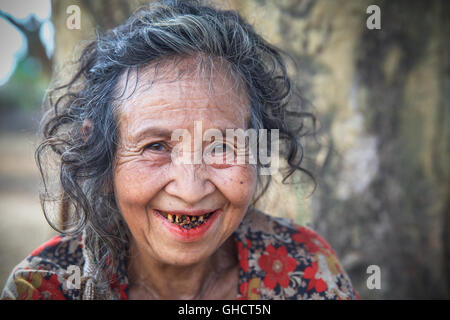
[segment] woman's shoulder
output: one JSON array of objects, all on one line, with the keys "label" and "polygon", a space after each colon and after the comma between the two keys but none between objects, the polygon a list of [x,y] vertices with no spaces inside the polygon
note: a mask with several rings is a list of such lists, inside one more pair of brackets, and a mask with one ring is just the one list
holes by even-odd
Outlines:
[{"label": "woman's shoulder", "polygon": [[[1,294],[1,299],[17,299],[22,300],[33,299],[73,299],[79,296],[80,293],[76,286],[70,286],[77,283],[78,279],[71,279],[80,275],[84,261],[82,249],[83,245],[81,235],[69,236],[71,235],[58,235],[53,237],[35,249],[21,262],[13,269]],[[71,284],[67,285],[67,281],[72,281]]]},{"label": "woman's shoulder", "polygon": [[327,242],[311,228],[301,226],[289,219],[271,216],[253,208],[246,216],[236,232],[241,269],[245,271],[240,275],[245,279],[240,283],[245,287],[242,291],[242,296],[246,296],[247,289],[252,287],[247,298],[270,299],[347,299],[358,298],[357,293],[353,288],[350,280],[339,261],[335,252]]},{"label": "woman's shoulder", "polygon": [[305,253],[314,254],[318,252],[328,255],[332,254],[337,255],[332,248],[316,231],[308,227],[299,225],[291,219],[273,216],[254,208],[249,211],[240,227],[240,233],[245,235],[245,237],[264,239],[266,243],[278,246],[284,246],[288,245],[291,250],[305,249]]}]

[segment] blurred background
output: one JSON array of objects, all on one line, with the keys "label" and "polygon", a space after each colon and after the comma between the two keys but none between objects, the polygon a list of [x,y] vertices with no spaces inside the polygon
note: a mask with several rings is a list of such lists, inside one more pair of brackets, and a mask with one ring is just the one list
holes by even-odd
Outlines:
[{"label": "blurred background", "polygon": [[[449,107],[450,95],[450,1],[378,0],[215,0],[219,6],[238,10],[268,40],[293,56],[299,71],[292,73],[304,97],[318,118],[318,131],[315,141],[305,141],[305,167],[314,173],[318,185],[313,195],[311,184],[287,185],[275,182],[259,206],[269,214],[286,217],[313,228],[333,246],[362,299],[450,299]],[[69,76],[70,62],[86,40],[120,23],[144,1],[107,0],[33,0],[0,0],[0,35],[2,44],[0,64],[0,288],[2,288],[12,268],[35,248],[55,233],[46,223],[38,200],[39,176],[34,160],[34,151],[38,142],[37,130],[42,112],[41,103],[53,73],[60,79]],[[368,265],[379,265],[381,272],[381,289],[367,289]],[[365,11],[372,3],[380,7],[381,29],[368,30],[366,22],[371,15]],[[80,29],[68,28],[75,11],[67,9],[76,4],[80,9]]]}]

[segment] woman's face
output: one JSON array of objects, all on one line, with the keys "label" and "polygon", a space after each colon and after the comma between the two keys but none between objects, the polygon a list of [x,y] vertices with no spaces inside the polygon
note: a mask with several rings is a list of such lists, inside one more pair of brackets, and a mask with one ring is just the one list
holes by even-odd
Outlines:
[{"label": "woman's face", "polygon": [[[187,265],[202,261],[212,255],[234,231],[242,220],[254,193],[256,184],[256,170],[250,164],[221,163],[213,161],[191,164],[184,161],[172,161],[171,152],[175,145],[182,146],[184,157],[198,155],[209,148],[213,148],[215,157],[219,157],[224,149],[233,147],[233,143],[224,146],[220,141],[202,141],[203,134],[207,129],[246,129],[248,118],[247,108],[248,102],[244,94],[237,91],[233,82],[220,69],[216,69],[213,82],[200,76],[185,75],[179,76],[180,67],[172,69],[150,86],[140,85],[149,82],[154,73],[151,69],[145,70],[139,76],[139,84],[136,90],[119,108],[119,141],[114,172],[114,184],[116,201],[133,236],[132,240],[139,250],[157,261],[173,265]],[[191,133],[181,140],[172,141],[171,134],[176,128]],[[170,221],[176,221],[177,215],[179,220],[186,214],[193,225],[186,228]],[[201,125],[201,131],[198,127],[194,133],[194,121]],[[194,135],[202,140],[194,143]],[[202,218],[204,222],[196,227]],[[188,223],[185,216],[183,224]]]}]

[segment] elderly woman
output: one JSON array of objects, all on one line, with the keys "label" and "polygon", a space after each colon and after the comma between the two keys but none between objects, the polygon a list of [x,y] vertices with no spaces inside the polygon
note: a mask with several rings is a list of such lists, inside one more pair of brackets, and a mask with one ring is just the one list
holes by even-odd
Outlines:
[{"label": "elderly woman", "polygon": [[[83,51],[77,72],[70,83],[54,90],[61,93],[55,101],[49,100],[51,108],[44,122],[44,140],[37,151],[37,159],[44,179],[43,208],[49,222],[48,204],[55,200],[50,194],[56,184],[61,186],[62,202],[66,204],[65,225],[61,233],[35,250],[14,269],[2,293],[2,299],[349,299],[358,297],[330,246],[313,231],[285,219],[272,217],[255,209],[253,205],[267,188],[271,171],[261,172],[268,167],[249,151],[255,143],[236,143],[234,138],[217,134],[231,129],[240,132],[270,130],[268,136],[258,135],[257,149],[272,149],[273,140],[267,138],[277,132],[281,146],[280,150],[288,165],[286,179],[296,171],[308,172],[301,167],[301,146],[292,126],[300,124],[305,113],[287,111],[292,94],[285,64],[278,50],[266,42],[236,12],[220,10],[191,1],[156,2],[138,11],[125,23],[89,44]],[[51,150],[58,156],[58,181],[50,181],[43,155],[45,150]],[[239,153],[246,161],[235,161]]]}]

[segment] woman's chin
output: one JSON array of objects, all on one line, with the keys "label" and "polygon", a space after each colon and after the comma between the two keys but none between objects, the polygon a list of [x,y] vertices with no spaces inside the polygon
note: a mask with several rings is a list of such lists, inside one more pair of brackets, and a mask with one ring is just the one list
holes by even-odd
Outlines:
[{"label": "woman's chin", "polygon": [[169,231],[167,227],[161,226],[164,222],[159,221],[158,228],[154,228],[155,231],[148,237],[146,242],[150,245],[151,250],[160,262],[176,266],[187,266],[196,264],[210,257],[217,249],[221,244],[220,228],[213,228],[209,227],[207,232],[199,237],[197,233],[189,234],[188,235],[180,234],[182,231],[175,230]]},{"label": "woman's chin", "polygon": [[205,247],[187,248],[185,249],[175,248],[172,246],[164,246],[153,250],[159,262],[169,265],[182,267],[185,266],[191,266],[206,260],[213,254],[216,248]]}]

